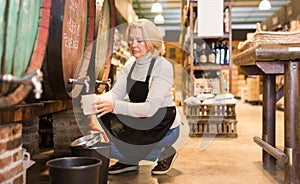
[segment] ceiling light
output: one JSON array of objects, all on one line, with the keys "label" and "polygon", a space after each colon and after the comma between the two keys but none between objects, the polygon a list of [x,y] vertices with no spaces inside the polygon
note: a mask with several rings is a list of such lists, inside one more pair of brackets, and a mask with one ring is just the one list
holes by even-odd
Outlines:
[{"label": "ceiling light", "polygon": [[162,12],[163,11],[161,3],[156,2],[152,5],[151,12]]},{"label": "ceiling light", "polygon": [[271,9],[271,4],[269,0],[262,0],[259,5],[259,10],[267,10]]},{"label": "ceiling light", "polygon": [[156,15],[154,19],[154,23],[157,24],[163,24],[164,22],[164,17],[161,15]]}]

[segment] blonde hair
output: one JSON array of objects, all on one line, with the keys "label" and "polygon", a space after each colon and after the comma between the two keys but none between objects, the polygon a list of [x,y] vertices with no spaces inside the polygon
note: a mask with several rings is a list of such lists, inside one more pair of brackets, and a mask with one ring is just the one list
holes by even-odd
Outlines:
[{"label": "blonde hair", "polygon": [[154,57],[164,55],[165,51],[165,47],[164,46],[162,37],[159,30],[155,24],[149,20],[147,19],[138,19],[129,24],[128,26],[126,36],[127,34],[127,42],[129,41],[128,38],[129,33],[131,28],[141,28],[142,31],[143,39],[146,45],[151,52]]}]

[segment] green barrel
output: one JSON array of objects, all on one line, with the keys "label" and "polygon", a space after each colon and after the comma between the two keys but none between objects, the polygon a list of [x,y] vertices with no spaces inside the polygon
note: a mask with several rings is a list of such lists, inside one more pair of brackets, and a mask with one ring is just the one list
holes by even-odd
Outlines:
[{"label": "green barrel", "polygon": [[52,0],[10,0],[8,1],[1,1],[0,8],[0,71],[1,82],[0,83],[0,108],[6,108],[18,104],[23,101],[28,94],[32,91],[32,84],[29,83],[25,84],[6,82],[2,80],[4,75],[11,75],[17,78],[21,78],[37,70],[41,69],[45,53],[49,31],[50,11]]}]

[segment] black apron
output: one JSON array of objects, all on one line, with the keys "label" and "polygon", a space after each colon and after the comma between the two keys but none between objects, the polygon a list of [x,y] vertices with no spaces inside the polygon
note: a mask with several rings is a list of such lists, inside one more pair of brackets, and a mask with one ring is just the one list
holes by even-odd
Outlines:
[{"label": "black apron", "polygon": [[[176,114],[176,110],[175,105],[171,107],[165,107],[161,108],[151,117],[143,118],[117,114],[109,113],[101,117],[101,120],[106,128],[110,135],[114,137],[112,140],[118,139],[119,140],[130,144],[139,145],[145,145],[158,143],[165,135],[172,125],[175,119]],[[127,92],[131,103],[132,102],[138,103],[141,102],[145,102],[148,94],[149,88],[149,81],[151,72],[155,62],[155,58],[153,58],[149,67],[146,78],[146,82],[140,81],[136,81],[131,78],[132,72],[134,68],[135,62],[132,66],[127,78]]]}]

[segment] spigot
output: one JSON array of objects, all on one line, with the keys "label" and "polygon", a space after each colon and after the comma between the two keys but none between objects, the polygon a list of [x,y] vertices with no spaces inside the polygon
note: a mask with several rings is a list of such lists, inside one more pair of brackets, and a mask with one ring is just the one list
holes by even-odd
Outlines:
[{"label": "spigot", "polygon": [[109,91],[111,88],[111,78],[106,79],[108,80],[96,80],[96,84],[103,84],[107,85]]},{"label": "spigot", "polygon": [[14,76],[10,74],[4,74],[0,79],[2,81],[14,83],[19,84],[29,84],[33,85],[35,89],[33,90],[35,94],[35,98],[37,99],[41,98],[41,95],[43,91],[42,89],[42,85],[41,81],[43,80],[43,75],[42,73],[39,69],[31,73],[27,74],[21,78]]},{"label": "spigot", "polygon": [[67,81],[71,84],[75,84],[84,85],[86,88],[86,93],[89,93],[90,89],[90,83],[89,85],[90,79],[90,77],[88,76],[84,76],[86,77],[77,78],[79,79],[73,79],[71,78]]},{"label": "spigot", "polygon": [[35,93],[35,97],[36,99],[40,99],[43,91],[42,89],[42,85],[41,81],[43,80],[43,75],[41,71],[39,70],[37,70],[36,72],[36,76],[35,74],[31,79],[31,81],[35,89],[32,91]]}]

